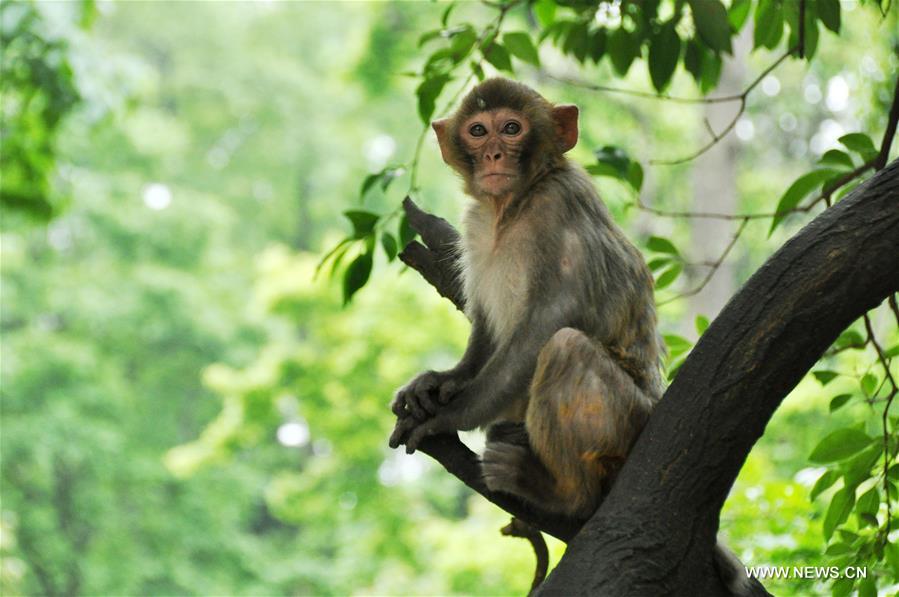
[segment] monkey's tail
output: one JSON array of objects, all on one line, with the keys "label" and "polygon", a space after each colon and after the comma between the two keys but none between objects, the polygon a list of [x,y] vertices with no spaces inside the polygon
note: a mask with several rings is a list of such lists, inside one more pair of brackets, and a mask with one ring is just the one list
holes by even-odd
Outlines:
[{"label": "monkey's tail", "polygon": [[749,576],[744,565],[730,549],[718,540],[714,553],[714,563],[721,579],[733,597],[771,597],[771,595],[757,579]]}]

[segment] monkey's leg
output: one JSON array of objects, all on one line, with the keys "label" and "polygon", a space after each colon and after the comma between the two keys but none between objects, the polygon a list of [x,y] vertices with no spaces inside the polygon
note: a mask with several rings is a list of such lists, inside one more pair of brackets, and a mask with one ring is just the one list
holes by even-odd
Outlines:
[{"label": "monkey's leg", "polygon": [[[526,481],[532,478],[530,471],[513,471],[510,466],[504,471],[494,471],[494,477],[504,489],[536,502],[544,508],[572,515],[585,517],[592,513],[620,467],[651,411],[652,402],[601,345],[574,328],[562,328],[541,349],[531,387],[526,422],[527,434],[536,459],[553,481],[551,487],[536,487]],[[521,461],[526,468],[532,465]]]},{"label": "monkey's leg", "polygon": [[490,427],[487,432],[487,442],[482,461],[482,470],[486,484],[493,491],[500,491],[518,495],[534,503],[542,504],[546,500],[546,496],[554,494],[555,480],[533,451],[524,423],[502,422]]}]

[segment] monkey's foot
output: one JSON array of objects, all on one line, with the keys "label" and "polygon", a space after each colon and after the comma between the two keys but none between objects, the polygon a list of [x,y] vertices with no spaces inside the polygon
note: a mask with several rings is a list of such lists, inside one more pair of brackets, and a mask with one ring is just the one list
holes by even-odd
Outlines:
[{"label": "monkey's foot", "polygon": [[523,490],[524,481],[522,472],[528,470],[529,464],[534,458],[532,453],[528,447],[504,442],[489,442],[482,457],[482,471],[486,485],[490,490],[519,495],[527,493]]}]

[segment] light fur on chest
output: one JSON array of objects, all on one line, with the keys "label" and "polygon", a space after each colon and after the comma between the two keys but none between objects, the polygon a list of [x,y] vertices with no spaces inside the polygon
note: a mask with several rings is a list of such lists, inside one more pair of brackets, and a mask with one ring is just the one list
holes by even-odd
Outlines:
[{"label": "light fur on chest", "polygon": [[479,308],[483,313],[493,337],[500,343],[509,340],[524,315],[528,289],[528,252],[526,248],[527,232],[523,224],[504,228],[501,232],[496,229],[492,207],[481,203],[474,203],[467,210],[464,219],[465,231],[462,240],[462,264],[465,296],[469,305]]}]

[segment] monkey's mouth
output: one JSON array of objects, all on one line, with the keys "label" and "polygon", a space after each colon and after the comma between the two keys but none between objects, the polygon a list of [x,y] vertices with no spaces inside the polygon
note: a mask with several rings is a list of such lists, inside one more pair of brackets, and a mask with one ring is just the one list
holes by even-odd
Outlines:
[{"label": "monkey's mouth", "polygon": [[492,177],[497,177],[512,178],[514,175],[514,173],[507,173],[497,172],[495,173],[487,173],[482,175],[481,178],[484,179]]}]

